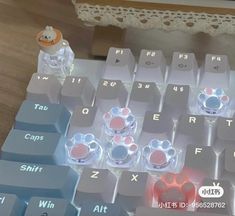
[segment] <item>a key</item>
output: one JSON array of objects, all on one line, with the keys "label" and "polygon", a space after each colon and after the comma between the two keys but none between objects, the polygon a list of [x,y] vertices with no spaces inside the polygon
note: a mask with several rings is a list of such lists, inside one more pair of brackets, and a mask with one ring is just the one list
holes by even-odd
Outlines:
[{"label": "a key", "polygon": [[65,161],[65,152],[64,148],[65,142],[65,137],[58,133],[49,133],[41,132],[25,131],[14,129],[12,129],[8,135],[2,147],[1,152],[1,159],[15,161],[27,162],[47,164],[63,164]]},{"label": "a key", "polygon": [[77,211],[75,207],[66,200],[64,199],[53,198],[41,197],[32,197],[29,201],[26,211],[24,215],[25,216],[30,216],[34,215],[43,216],[77,216]]},{"label": "a key", "polygon": [[8,193],[15,194],[21,199],[27,201],[33,196],[51,197],[58,198],[64,198],[70,200],[72,199],[74,190],[77,180],[77,176],[76,172],[69,167],[65,166],[60,166],[37,164],[26,163],[20,162],[15,162],[0,160],[0,191],[4,193]]},{"label": "a key", "polygon": [[122,208],[129,212],[133,212],[138,206],[151,206],[152,202],[152,188],[153,184],[152,180],[150,176],[147,172],[137,172],[123,171],[119,180],[117,188],[117,191],[115,203],[119,204]]},{"label": "a key", "polygon": [[169,84],[166,89],[164,101],[162,111],[163,112],[177,119],[181,114],[187,113],[188,109],[190,92],[190,87],[187,85],[177,85]]},{"label": "a key", "polygon": [[170,173],[166,173],[155,183],[154,188],[154,197],[158,204],[158,207],[163,208],[185,209],[188,209],[188,206],[195,200],[196,196],[196,188],[189,178],[185,173],[180,173],[176,174]]},{"label": "a key", "polygon": [[115,106],[120,107],[125,107],[127,98],[128,97],[128,93],[125,87],[122,82],[123,81],[117,80],[106,80],[102,79],[99,83],[96,94],[96,98],[95,103],[99,108],[102,112],[106,112]]},{"label": "a key", "polygon": [[195,86],[197,81],[197,77],[198,67],[196,59],[194,54],[192,53],[186,53],[174,52],[173,55],[173,57],[168,76],[168,83],[182,85],[188,85]]},{"label": "a key", "polygon": [[115,176],[110,170],[106,169],[94,169],[85,167],[82,173],[77,187],[76,192],[74,203],[77,205],[82,204],[85,202],[93,202],[101,201],[109,203],[111,203],[113,198],[115,186],[116,184],[116,178]]},{"label": "a key", "polygon": [[95,90],[93,86],[87,77],[83,77],[67,76],[63,85],[61,92],[61,103],[65,105],[69,110],[74,110],[76,106],[91,106],[94,98]]},{"label": "a key", "polygon": [[144,115],[146,111],[158,111],[161,97],[161,95],[158,88],[155,83],[151,82],[134,82],[131,92],[129,104],[129,107],[136,116],[142,116]]},{"label": "a key", "polygon": [[227,56],[225,55],[219,55],[207,54],[205,59],[205,63],[204,67],[201,72],[200,76],[200,87],[222,88],[228,89],[229,85],[230,73],[230,68]]},{"label": "a key", "polygon": [[166,72],[166,60],[161,50],[141,50],[141,52],[138,64],[135,80],[137,81],[148,82],[154,82],[160,84],[164,83],[165,76]]},{"label": "a key", "polygon": [[234,186],[235,182],[235,165],[234,167],[235,161],[235,146],[233,145],[228,145],[224,150],[221,155],[221,163],[219,164],[221,169],[221,172],[219,176],[230,181]]},{"label": "a key", "polygon": [[[231,200],[233,200],[233,192],[232,194],[233,189],[232,186],[229,181],[225,180],[217,180],[206,178],[200,186],[199,191],[198,189],[199,198],[199,202],[206,205],[205,206],[197,209],[197,211],[211,213],[228,215],[232,215],[232,204]],[[209,190],[215,192],[211,194],[210,194]],[[215,203],[219,203],[216,207]],[[209,207],[204,207],[207,206]]]},{"label": "a key", "polygon": [[[168,209],[156,208],[138,207],[136,211],[136,216],[145,216],[143,215],[150,216],[215,216],[215,214],[213,213],[194,212],[190,211],[181,211],[174,209]],[[225,216],[227,215],[221,214],[216,214],[216,216]]]},{"label": "a key", "polygon": [[213,178],[215,177],[216,167],[216,155],[212,147],[207,146],[193,145],[188,145],[186,149],[186,153],[184,165],[184,170],[190,175],[191,179],[195,182],[199,182],[204,178],[206,177]]},{"label": "a key", "polygon": [[25,203],[23,201],[19,200],[17,196],[13,194],[8,194],[0,193],[0,214],[3,216],[23,216],[23,215],[25,208]]},{"label": "a key", "polygon": [[83,107],[77,107],[74,111],[71,118],[69,127],[68,136],[70,138],[75,134],[79,132],[80,133],[92,133],[97,137],[99,137],[101,132],[102,122],[102,115],[97,107],[85,107],[81,106]]},{"label": "a key", "polygon": [[29,100],[37,102],[43,102],[54,103],[58,103],[60,98],[61,84],[57,78],[53,75],[43,75],[38,73],[34,73],[32,76],[27,88],[27,94],[26,98]]},{"label": "a key", "polygon": [[205,145],[207,144],[208,136],[208,126],[206,123],[205,117],[204,116],[185,114],[184,114],[180,116],[177,126],[175,135],[175,139],[174,143],[179,147],[187,147],[185,146],[189,144],[200,145]]},{"label": "a key", "polygon": [[135,67],[135,59],[130,49],[112,48],[110,48],[108,54],[106,61],[106,64],[103,76],[104,79],[114,79],[121,80],[124,82],[130,82],[132,81]]},{"label": "a key", "polygon": [[214,142],[216,151],[221,152],[223,151],[225,147],[230,145],[234,145],[235,139],[235,132],[234,134],[235,128],[235,122],[234,117],[232,118],[228,118],[220,117],[217,119],[216,126],[216,133]]},{"label": "a key", "polygon": [[36,103],[26,100],[22,103],[22,104],[16,116],[14,128],[17,129],[31,131],[52,132],[56,132],[64,134],[66,131],[70,117],[70,113],[69,112],[63,105],[46,103]]},{"label": "a key", "polygon": [[119,205],[115,203],[115,204],[99,202],[85,202],[81,207],[80,216],[128,216],[127,212],[122,209]]},{"label": "a key", "polygon": [[173,122],[173,121],[170,116],[167,115],[163,113],[159,113],[150,111],[147,111],[145,114],[143,124],[141,133],[139,139],[139,143],[142,145],[146,145],[148,144],[150,140],[155,139],[155,138],[159,140],[172,140]]}]

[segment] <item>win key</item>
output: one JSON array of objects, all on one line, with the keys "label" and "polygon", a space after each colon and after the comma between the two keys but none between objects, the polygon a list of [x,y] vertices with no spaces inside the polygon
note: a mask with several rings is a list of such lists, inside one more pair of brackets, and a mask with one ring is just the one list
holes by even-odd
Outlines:
[{"label": "win key", "polygon": [[50,132],[57,132],[63,134],[66,132],[70,117],[70,113],[69,112],[64,106],[59,104],[41,103],[37,103],[25,100],[22,104],[17,114],[15,119],[15,123],[14,127],[15,129],[31,131]]}]

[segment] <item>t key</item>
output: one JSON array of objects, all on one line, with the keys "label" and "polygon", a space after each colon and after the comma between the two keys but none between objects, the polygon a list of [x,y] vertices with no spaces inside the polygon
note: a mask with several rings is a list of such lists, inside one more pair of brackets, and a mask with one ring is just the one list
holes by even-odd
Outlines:
[{"label": "t key", "polygon": [[230,69],[228,59],[226,55],[217,55],[207,54],[206,56],[204,69],[201,73],[200,83],[200,87],[222,88],[226,88],[225,89],[229,87]]},{"label": "t key", "polygon": [[117,189],[117,193],[115,203],[119,204],[121,207],[129,212],[133,211],[139,206],[150,206],[152,203],[152,193],[151,193],[153,185],[150,175],[146,172],[137,172],[123,171],[119,180]]},{"label": "t key", "polygon": [[159,109],[160,100],[161,96],[159,90],[154,82],[134,82],[130,96],[129,107],[136,116],[142,116],[144,115],[146,111],[154,111]]},{"label": "t key", "polygon": [[186,84],[195,86],[196,85],[197,77],[198,67],[195,56],[193,53],[184,53],[174,52],[172,61],[171,66],[169,72],[168,79],[168,83],[175,84],[186,85]]},{"label": "t key", "polygon": [[99,108],[101,111],[105,112],[109,111],[112,107],[125,107],[127,98],[128,97],[128,93],[122,82],[119,80],[101,80],[99,83],[96,94],[96,104]]},{"label": "t key", "polygon": [[27,94],[26,98],[29,100],[37,102],[44,102],[57,103],[59,102],[60,94],[61,87],[62,87],[56,76],[52,75],[41,75],[37,73],[34,73],[32,76],[27,88]]},{"label": "t key", "polygon": [[205,177],[214,178],[215,174],[216,164],[216,155],[212,147],[206,146],[192,145],[188,145],[186,150],[186,154],[185,159],[184,168],[186,172],[190,172],[188,174],[191,178],[191,180],[195,182],[199,182]]},{"label": "t key", "polygon": [[166,60],[161,50],[141,50],[141,52],[138,65],[135,79],[136,81],[149,82],[154,82],[160,84],[164,83],[165,76],[166,70]]},{"label": "t key", "polygon": [[69,76],[65,79],[61,92],[61,103],[65,105],[69,110],[73,110],[77,106],[91,106],[94,98],[95,90],[91,83],[87,77],[79,77]]},{"label": "t key", "polygon": [[106,65],[105,70],[103,76],[104,79],[114,79],[121,80],[124,82],[131,82],[133,78],[134,71],[135,65],[135,59],[130,49],[110,48],[108,54],[106,61]]},{"label": "t key", "polygon": [[147,111],[145,114],[144,120],[141,133],[140,135],[139,142],[142,145],[147,145],[151,139],[168,140],[172,141],[173,122],[173,120],[167,115],[163,113],[158,113],[150,111]]},{"label": "t key", "polygon": [[208,125],[206,123],[205,117],[204,116],[185,114],[184,114],[180,116],[180,117],[177,125],[175,137],[175,143],[177,146],[184,147],[189,144],[190,144],[198,145],[196,144],[205,145],[207,144]]},{"label": "t key", "polygon": [[76,191],[75,199],[74,201],[76,205],[82,204],[86,202],[99,201],[108,202],[106,203],[111,203],[113,198],[115,186],[116,184],[116,178],[114,174],[107,169],[94,169],[85,167],[81,175]]},{"label": "t key", "polygon": [[166,113],[166,114],[171,116],[174,118],[178,118],[181,114],[186,113],[187,113],[188,109],[189,97],[190,91],[190,87],[187,85],[175,85],[169,84],[166,89],[164,102],[162,112]]}]

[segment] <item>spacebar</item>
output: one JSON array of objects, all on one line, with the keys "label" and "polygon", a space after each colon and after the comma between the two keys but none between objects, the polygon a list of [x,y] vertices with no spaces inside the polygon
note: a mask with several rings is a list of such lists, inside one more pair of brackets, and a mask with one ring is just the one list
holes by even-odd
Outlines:
[{"label": "spacebar", "polygon": [[76,172],[69,167],[65,166],[58,166],[38,164],[33,164],[0,160],[0,191],[3,193],[16,194],[20,198],[27,201],[33,196],[64,198],[71,200],[73,196],[74,190],[77,180],[77,176]]},{"label": "spacebar", "polygon": [[172,210],[157,208],[139,207],[136,210],[136,215],[134,216],[228,216],[223,214],[205,213],[199,212],[181,211],[172,209]]}]

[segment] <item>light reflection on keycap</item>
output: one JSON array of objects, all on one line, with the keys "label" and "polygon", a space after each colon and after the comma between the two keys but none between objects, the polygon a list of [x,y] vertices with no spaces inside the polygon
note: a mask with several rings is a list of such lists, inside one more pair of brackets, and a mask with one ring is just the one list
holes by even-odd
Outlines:
[{"label": "light reflection on keycap", "polygon": [[90,165],[94,163],[99,160],[102,154],[102,149],[100,143],[100,142],[94,135],[89,133],[85,134],[77,133],[72,137],[70,141],[67,142],[66,146],[68,157],[68,162],[73,164],[84,165]]},{"label": "light reflection on keycap", "polygon": [[143,158],[145,163],[145,167],[149,170],[154,171],[164,171],[172,169],[177,163],[177,153],[175,149],[172,146],[171,142],[167,140],[161,141],[157,139],[152,139],[143,149]]},{"label": "light reflection on keycap", "polygon": [[166,173],[155,183],[154,188],[154,198],[158,201],[158,205],[164,208],[181,209],[187,208],[188,204],[192,203],[195,200],[196,196],[196,189],[194,185],[190,180],[187,175],[183,173],[175,174],[170,173]]},{"label": "light reflection on keycap", "polygon": [[213,115],[221,114],[222,112],[226,111],[226,109],[228,105],[230,100],[228,96],[225,93],[223,89],[219,88],[215,89],[211,88],[206,88],[202,90],[201,91],[198,95],[198,104],[200,111],[200,112]]},{"label": "light reflection on keycap", "polygon": [[136,130],[137,124],[136,120],[134,116],[129,108],[125,108],[113,107],[110,111],[105,113],[103,116],[104,123],[104,127],[105,133],[109,136],[119,135],[126,136],[132,134],[134,134]]},{"label": "light reflection on keycap", "polygon": [[138,162],[139,156],[140,155],[139,148],[137,144],[135,144],[134,139],[132,136],[128,136],[124,137],[116,134],[106,146],[107,152],[107,164],[112,167],[125,168],[129,168],[133,166],[133,164]]}]

